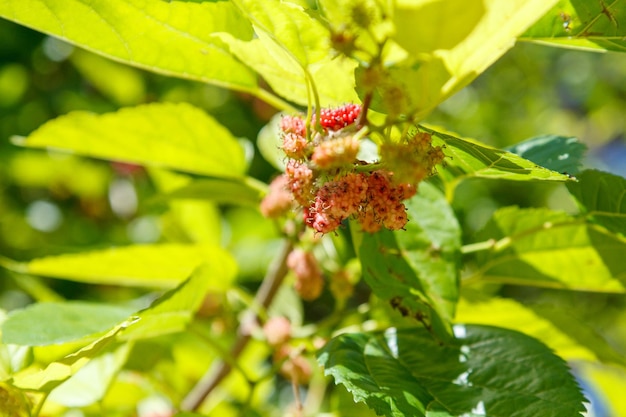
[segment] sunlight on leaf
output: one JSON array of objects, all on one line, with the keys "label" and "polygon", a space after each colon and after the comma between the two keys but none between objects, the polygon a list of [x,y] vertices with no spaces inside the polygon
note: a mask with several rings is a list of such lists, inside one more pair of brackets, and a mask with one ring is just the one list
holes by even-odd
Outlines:
[{"label": "sunlight on leaf", "polygon": [[136,322],[136,318],[132,318],[116,326],[103,336],[87,346],[57,361],[52,362],[42,370],[31,372],[28,369],[15,375],[12,380],[12,384],[21,389],[49,392],[76,373],[92,359],[99,355],[105,348],[113,342],[121,331],[130,327]]},{"label": "sunlight on leaf", "polygon": [[201,245],[167,244],[158,244],[154,245],[136,245],[75,254],[70,254],[38,258],[21,265],[27,273],[88,283],[114,285],[152,287],[173,287],[188,277],[201,264],[206,262],[219,264],[232,261],[231,256],[225,251],[217,246]]},{"label": "sunlight on leaf", "polygon": [[384,332],[345,334],[332,339],[318,354],[318,361],[325,369],[325,373],[334,377],[336,383],[344,385],[357,401],[362,401],[379,414],[391,417],[400,416],[432,416],[443,417],[481,415],[550,417],[556,415],[563,417],[578,417],[582,416],[584,398],[564,361],[535,339],[514,331],[493,327],[470,325],[454,325],[454,331],[457,338],[447,343],[436,341],[425,330],[418,328],[395,329],[391,328]]},{"label": "sunlight on leaf", "polygon": [[52,120],[45,124],[17,143],[27,147],[57,149],[95,158],[116,160],[172,169],[204,175],[223,177],[241,177],[246,169],[243,149],[234,136],[214,119],[199,109],[184,103],[153,103],[102,115],[81,111],[76,111]]},{"label": "sunlight on leaf", "polygon": [[253,36],[251,26],[230,1],[204,2],[121,0],[110,0],[103,2],[86,2],[78,0],[7,0],[0,2],[0,16],[124,63],[160,73],[212,83],[244,90],[257,90],[256,76],[243,64],[231,56],[224,44],[212,36],[212,32],[227,32],[240,39],[249,39]]},{"label": "sunlight on leaf", "polygon": [[622,293],[626,291],[626,265],[623,261],[623,257],[626,252],[626,239],[567,214],[546,209],[522,209],[515,207],[506,207],[495,212],[491,220],[479,234],[478,239],[485,240],[493,239],[493,248],[479,253],[477,259],[477,269],[465,282],[482,281],[586,291],[609,292]]},{"label": "sunlight on leaf", "polygon": [[562,174],[575,175],[579,173],[587,147],[576,138],[553,135],[543,135],[526,140],[504,149],[535,163],[540,166]]}]

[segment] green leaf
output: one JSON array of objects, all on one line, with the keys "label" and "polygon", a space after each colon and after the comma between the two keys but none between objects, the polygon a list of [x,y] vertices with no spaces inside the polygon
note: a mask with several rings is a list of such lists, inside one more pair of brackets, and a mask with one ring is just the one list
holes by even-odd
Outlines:
[{"label": "green leaf", "polygon": [[410,59],[397,67],[412,68],[413,75],[408,79],[406,72],[400,70],[393,81],[398,82],[401,90],[408,94],[411,101],[409,113],[414,115],[417,120],[422,119],[433,109],[444,100],[467,85],[512,47],[516,38],[526,30],[556,4],[557,0],[472,0],[422,1],[404,0],[397,2],[393,16],[396,31],[393,39],[409,53]]},{"label": "green leaf", "polygon": [[201,110],[185,103],[154,103],[135,107],[122,109],[116,112],[99,115],[90,112],[76,111],[48,122],[19,142],[20,145],[35,148],[50,148],[63,150],[90,157],[125,161],[140,164],[167,168],[204,175],[222,177],[242,177],[246,168],[244,151],[234,136],[214,119]]},{"label": "green leaf", "polygon": [[450,331],[448,323],[453,317],[458,294],[458,266],[460,243],[460,228],[452,210],[439,190],[429,183],[422,183],[417,195],[406,202],[409,220],[405,230],[393,232],[385,231],[374,234],[364,234],[359,255],[361,261],[364,278],[377,296],[387,301],[404,315],[413,317],[421,321],[442,338],[446,338]]},{"label": "green leaf", "polygon": [[292,3],[275,0],[241,0],[239,5],[252,22],[257,38],[250,40],[243,40],[226,33],[216,35],[226,43],[237,57],[251,67],[263,77],[276,93],[300,105],[310,105],[311,95],[309,88],[311,80],[315,84],[320,100],[320,105],[325,106],[359,100],[354,89],[354,70],[357,62],[347,58],[333,59],[328,41],[330,33],[321,23],[314,19],[301,7]]},{"label": "green leaf", "polygon": [[136,325],[129,329],[119,337],[124,340],[137,340],[182,331],[193,318],[195,313],[200,306],[208,291],[216,288],[227,287],[231,284],[235,276],[235,263],[228,258],[217,260],[211,264],[203,265],[196,270],[191,277],[182,283],[178,287],[167,292],[160,297],[149,307],[136,314],[137,320]]},{"label": "green leaf", "polygon": [[615,233],[619,233],[626,236],[626,179],[622,177],[608,173],[595,170],[585,170],[578,178],[578,182],[568,184],[568,188],[571,194],[575,197],[582,207],[583,212],[593,221],[605,227]]},{"label": "green leaf", "polygon": [[34,372],[30,372],[28,369],[15,375],[12,380],[12,384],[17,387],[26,390],[31,390],[49,392],[76,373],[92,359],[96,357],[115,340],[118,334],[123,330],[131,327],[137,321],[134,317],[112,328],[108,333],[107,333],[87,346],[57,361],[50,363],[45,369]]},{"label": "green leaf", "polygon": [[185,186],[174,190],[156,199],[159,200],[165,199],[170,200],[182,199],[183,200],[207,200],[219,203],[225,203],[255,207],[259,205],[261,200],[265,193],[266,185],[250,177],[246,177],[243,179],[229,179],[215,178],[196,180]]},{"label": "green leaf", "polygon": [[48,398],[51,402],[69,407],[84,407],[93,404],[102,399],[108,390],[110,385],[117,374],[125,363],[133,346],[130,342],[122,345],[112,352],[108,352],[96,357],[75,373],[72,377],[55,388],[50,394]]},{"label": "green leaf", "polygon": [[568,175],[559,173],[540,166],[513,153],[491,147],[466,138],[462,138],[421,126],[421,129],[431,134],[433,138],[433,144],[443,146],[446,157],[442,166],[437,168],[439,176],[452,189],[462,180],[466,178],[478,178],[501,179],[521,181],[564,181],[571,180]]},{"label": "green leaf", "polygon": [[220,264],[226,262],[231,262],[232,258],[227,252],[217,246],[203,245],[157,244],[153,245],[136,245],[75,254],[70,254],[38,258],[26,263],[17,266],[18,271],[38,275],[96,284],[151,287],[173,287],[188,277],[201,264],[205,262]]},{"label": "green leaf", "polygon": [[554,135],[544,135],[532,138],[505,149],[537,164],[553,171],[571,175],[575,175],[579,173],[583,158],[586,150],[586,146],[573,137],[566,137]]},{"label": "green leaf", "polygon": [[252,39],[252,28],[232,2],[220,1],[216,2],[117,0],[101,2],[86,2],[78,0],[7,0],[0,2],[0,16],[36,30],[43,32],[118,61],[155,72],[217,84],[246,91],[257,90],[256,75],[230,54],[226,46],[211,34],[217,32],[226,32],[239,39]]},{"label": "green leaf", "polygon": [[553,46],[596,51],[615,51],[626,52],[626,0],[562,0],[540,20],[521,36],[520,40],[537,42]]},{"label": "green leaf", "polygon": [[626,291],[626,264],[623,260],[626,249],[626,239],[563,212],[557,212],[546,209],[522,209],[515,207],[508,207],[496,211],[490,221],[480,233],[479,238],[486,241],[491,239],[491,249],[480,253],[477,257],[478,270],[464,282],[475,280],[513,284],[587,291],[622,293]]},{"label": "green leaf", "polygon": [[63,343],[76,340],[108,330],[124,320],[135,311],[135,309],[103,304],[74,301],[68,301],[61,303],[54,302],[34,304],[11,314],[2,325],[2,343],[33,346],[42,346]]},{"label": "green leaf", "polygon": [[344,385],[357,401],[362,401],[379,414],[391,417],[402,416],[442,417],[455,416],[566,417],[579,417],[584,410],[583,397],[565,362],[537,340],[513,331],[499,328],[473,325],[454,325],[454,332],[457,338],[444,344],[435,340],[423,329],[389,329],[385,332],[345,334],[332,339],[318,354],[318,361],[325,369],[325,373],[334,377],[336,383]]}]

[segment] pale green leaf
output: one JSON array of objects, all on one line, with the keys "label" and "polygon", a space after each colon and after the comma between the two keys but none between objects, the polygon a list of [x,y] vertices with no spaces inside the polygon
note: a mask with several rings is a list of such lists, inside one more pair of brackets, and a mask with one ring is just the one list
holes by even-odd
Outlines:
[{"label": "pale green leaf", "polygon": [[552,46],[597,51],[613,51],[626,52],[626,0],[560,0],[557,5],[553,8],[540,20],[521,36],[521,40],[532,41]]},{"label": "pale green leaf", "polygon": [[626,291],[626,264],[623,259],[626,252],[626,239],[563,212],[557,212],[546,209],[522,209],[515,207],[507,207],[497,211],[479,235],[480,240],[492,240],[491,249],[479,253],[477,257],[478,268],[468,280],[473,280],[574,290],[622,293]]},{"label": "pale green leaf", "polygon": [[446,156],[442,165],[436,168],[440,178],[453,187],[461,180],[467,178],[480,178],[501,179],[521,181],[565,181],[572,180],[569,176],[543,167],[520,156],[504,150],[497,149],[470,139],[462,138],[446,133],[421,126],[421,129],[432,134],[434,145],[443,146],[443,150]]},{"label": "pale green leaf", "polygon": [[311,104],[312,95],[309,86],[311,81],[315,84],[322,106],[358,101],[358,97],[354,89],[354,70],[356,62],[346,57],[333,59],[329,43],[330,33],[321,23],[311,17],[302,7],[286,2],[275,0],[252,1],[245,0],[238,3],[253,23],[257,38],[250,40],[239,39],[227,33],[217,34],[229,47],[232,53],[260,74],[276,93],[298,104],[305,106]]},{"label": "pale green leaf", "polygon": [[5,0],[0,3],[0,16],[119,61],[155,72],[217,84],[246,91],[257,90],[256,76],[249,68],[232,56],[224,44],[211,35],[216,32],[227,32],[240,39],[252,39],[252,26],[231,2],[223,1],[211,2],[177,1],[112,0],[97,2],[86,2],[79,0]]},{"label": "pale green leaf", "polygon": [[116,326],[104,335],[87,346],[59,360],[48,364],[45,369],[31,372],[28,369],[15,375],[12,380],[12,384],[21,389],[49,392],[76,373],[92,359],[96,357],[115,340],[118,334],[123,330],[131,327],[136,322],[136,318],[132,318]]},{"label": "pale green leaf", "polygon": [[557,0],[451,0],[441,1],[419,0],[405,0],[397,2],[393,16],[396,29],[393,39],[409,53],[413,62],[408,63],[410,67],[416,68],[414,75],[407,79],[405,73],[401,72],[395,80],[411,99],[409,113],[414,114],[417,119],[421,119],[444,100],[467,85],[514,45],[515,39],[556,4]]},{"label": "pale green leaf", "polygon": [[208,292],[217,288],[229,287],[235,276],[236,265],[228,258],[216,260],[210,264],[203,265],[196,270],[191,277],[182,283],[178,287],[167,292],[160,297],[149,307],[137,313],[136,317],[138,321],[136,325],[124,332],[120,337],[125,340],[136,340],[183,331],[192,319]]},{"label": "pale green leaf", "polygon": [[103,398],[113,380],[126,361],[133,346],[130,342],[123,344],[114,351],[105,353],[91,360],[83,367],[79,370],[69,379],[54,389],[53,389],[48,398],[51,402],[69,407],[84,407],[95,403]]},{"label": "pale green leaf", "polygon": [[277,113],[259,132],[257,138],[257,145],[261,154],[267,162],[268,162],[275,168],[280,171],[284,171],[287,158],[281,148],[282,144],[280,133],[280,121],[285,114]]},{"label": "pale green leaf", "polygon": [[583,211],[589,218],[605,227],[615,233],[619,233],[626,236],[626,178],[608,173],[595,170],[585,170],[578,178],[578,182],[568,184],[568,188],[570,192],[578,201],[582,207]]},{"label": "pale green leaf", "polygon": [[324,367],[326,375],[332,375],[336,383],[344,385],[352,394],[355,400],[364,402],[379,414],[387,416],[440,417],[496,416],[519,417],[580,417],[585,409],[583,405],[584,397],[564,361],[535,339],[514,331],[493,327],[470,325],[454,325],[456,339],[441,343],[421,328],[389,329],[384,332],[345,334],[332,339],[318,354],[318,362]]},{"label": "pale green leaf", "polygon": [[113,248],[82,253],[53,256],[37,258],[21,265],[17,268],[27,273],[88,283],[114,285],[152,287],[172,287],[189,277],[194,270],[201,264],[207,262],[230,262],[232,258],[227,252],[217,246],[203,245],[157,244],[153,245],[138,245]]},{"label": "pale green leaf", "polygon": [[63,343],[76,340],[108,330],[126,319],[136,309],[103,304],[74,301],[38,303],[12,313],[2,325],[2,337],[3,343],[34,346],[40,346]]},{"label": "pale green leaf", "polygon": [[422,183],[417,195],[406,202],[409,220],[404,230],[393,232],[387,231],[364,235],[359,250],[364,279],[372,288],[374,294],[388,302],[403,315],[417,318],[444,339],[449,331],[448,323],[453,317],[458,294],[458,266],[460,243],[460,228],[452,210],[439,190],[429,183]]},{"label": "pale green leaf", "polygon": [[562,174],[575,175],[579,173],[583,158],[587,147],[576,138],[553,135],[544,135],[529,139],[504,149],[509,151],[535,163],[540,166]]},{"label": "pale green leaf", "polygon": [[101,115],[80,111],[70,113],[48,122],[19,142],[20,145],[35,148],[50,148],[63,150],[90,157],[125,161],[140,164],[167,168],[204,175],[223,177],[241,177],[246,169],[243,149],[234,136],[214,119],[199,109],[185,103],[153,103]]}]

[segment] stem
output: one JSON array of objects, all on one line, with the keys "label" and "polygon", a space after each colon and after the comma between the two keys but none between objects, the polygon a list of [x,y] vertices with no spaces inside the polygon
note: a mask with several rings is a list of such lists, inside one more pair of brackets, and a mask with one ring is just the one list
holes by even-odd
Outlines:
[{"label": "stem", "polygon": [[[288,271],[286,264],[287,257],[293,248],[293,242],[287,239],[278,255],[270,266],[264,279],[255,297],[255,305],[264,309],[268,308],[283,281]],[[181,409],[185,411],[197,411],[206,398],[220,383],[230,372],[232,368],[227,362],[220,360],[215,362],[181,402]],[[241,324],[236,339],[230,351],[230,356],[231,360],[236,360],[244,350],[251,338],[249,334],[243,331]],[[252,312],[252,313],[258,321],[258,314]]]},{"label": "stem", "polygon": [[358,127],[364,126],[366,124],[367,120],[367,113],[372,100],[373,94],[372,92],[368,92],[365,96],[362,104],[361,111],[356,121],[355,125]]},{"label": "stem", "polygon": [[495,239],[488,239],[490,240],[465,245],[461,247],[461,254],[467,254],[480,251],[493,249],[497,242]]}]

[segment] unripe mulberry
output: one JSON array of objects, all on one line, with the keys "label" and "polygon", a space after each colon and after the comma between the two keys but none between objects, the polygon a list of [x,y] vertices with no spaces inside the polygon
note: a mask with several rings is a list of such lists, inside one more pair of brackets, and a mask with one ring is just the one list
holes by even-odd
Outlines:
[{"label": "unripe mulberry", "polygon": [[356,159],[359,149],[359,140],[351,136],[345,136],[326,141],[321,143],[315,148],[311,157],[311,161],[318,167],[322,169],[327,169],[335,167],[340,167],[352,164]]},{"label": "unripe mulberry", "polygon": [[306,128],[304,120],[299,116],[284,116],[280,122],[280,128],[283,133],[293,133],[297,135],[302,137],[306,137]]},{"label": "unripe mulberry", "polygon": [[306,164],[298,162],[294,160],[290,160],[287,164],[285,173],[288,179],[289,188],[293,195],[293,198],[299,203],[304,206],[308,206],[313,199],[313,172]]},{"label": "unripe mulberry", "polygon": [[355,122],[359,115],[361,110],[361,106],[356,104],[349,104],[333,109],[320,109],[320,117],[319,124],[324,128],[333,131],[339,130]]},{"label": "unripe mulberry", "polygon": [[269,318],[263,327],[263,331],[267,341],[269,345],[273,346],[277,346],[281,345],[285,343],[290,339],[291,335],[291,324],[289,320],[285,317],[281,316]]},{"label": "unripe mulberry", "polygon": [[288,188],[289,184],[289,181],[287,176],[283,174],[275,178],[270,184],[268,193],[261,202],[260,209],[263,216],[270,218],[276,218],[288,212],[292,207],[294,203],[293,195]]},{"label": "unripe mulberry", "polygon": [[293,271],[296,278],[295,288],[302,299],[311,301],[319,297],[323,289],[324,283],[322,272],[313,253],[299,249],[294,249],[288,256],[286,262],[287,267]]}]

